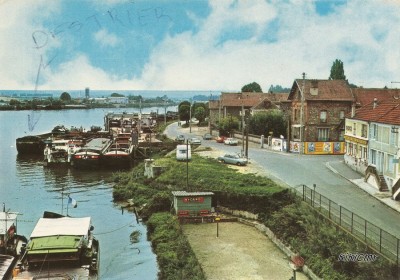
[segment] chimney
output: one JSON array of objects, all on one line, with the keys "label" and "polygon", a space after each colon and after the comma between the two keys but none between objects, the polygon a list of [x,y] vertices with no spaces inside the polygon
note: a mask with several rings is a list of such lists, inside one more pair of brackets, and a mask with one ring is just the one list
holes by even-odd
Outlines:
[{"label": "chimney", "polygon": [[374,110],[377,106],[377,98],[374,98],[373,107]]},{"label": "chimney", "polygon": [[355,115],[356,108],[356,104],[354,103],[353,102],[351,109],[351,117],[353,118]]}]

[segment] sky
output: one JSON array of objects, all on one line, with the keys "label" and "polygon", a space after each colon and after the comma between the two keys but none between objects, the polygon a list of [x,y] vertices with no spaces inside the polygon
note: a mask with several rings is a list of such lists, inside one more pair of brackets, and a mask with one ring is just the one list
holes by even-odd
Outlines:
[{"label": "sky", "polygon": [[204,1],[199,0],[0,0],[0,90],[72,90],[88,88],[95,90],[210,90],[238,92],[245,85],[256,81],[266,93],[271,85],[280,85],[288,88],[305,73],[307,79],[328,79],[333,62],[338,58],[343,62],[345,74],[349,82],[359,86],[381,88],[385,86],[392,88],[400,88],[400,1],[394,0],[227,0]]}]

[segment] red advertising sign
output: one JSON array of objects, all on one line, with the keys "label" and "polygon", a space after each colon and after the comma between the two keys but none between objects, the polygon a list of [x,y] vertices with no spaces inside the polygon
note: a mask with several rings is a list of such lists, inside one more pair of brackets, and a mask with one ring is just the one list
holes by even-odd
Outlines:
[{"label": "red advertising sign", "polygon": [[204,201],[204,197],[183,197],[182,200],[185,203],[192,203],[190,202],[203,203]]}]

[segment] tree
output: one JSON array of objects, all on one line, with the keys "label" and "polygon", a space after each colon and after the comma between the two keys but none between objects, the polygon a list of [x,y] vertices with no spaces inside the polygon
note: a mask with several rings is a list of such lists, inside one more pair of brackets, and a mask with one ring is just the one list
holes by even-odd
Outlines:
[{"label": "tree", "polygon": [[248,84],[242,87],[241,92],[262,92],[262,90],[259,84],[255,82]]},{"label": "tree", "polygon": [[229,136],[234,132],[232,131],[239,128],[239,120],[238,118],[231,115],[224,118],[222,118],[218,125],[219,130],[219,134],[225,136]]},{"label": "tree", "polygon": [[286,122],[284,118],[283,113],[279,110],[269,110],[266,112],[262,112],[254,114],[249,120],[249,133],[253,134],[260,135],[268,136],[270,132],[272,132],[272,136],[277,137],[281,135],[286,136]]},{"label": "tree", "polygon": [[204,122],[206,115],[206,110],[204,109],[205,108],[200,106],[196,108],[194,112],[194,116],[199,122],[200,125],[203,121]]},{"label": "tree", "polygon": [[60,97],[60,100],[68,102],[71,101],[71,97],[69,93],[67,92],[63,92]]},{"label": "tree", "polygon": [[346,77],[344,73],[344,68],[342,60],[336,59],[333,63],[330,74],[329,80],[346,80]]},{"label": "tree", "polygon": [[190,102],[186,101],[182,101],[178,106],[178,110],[179,118],[181,121],[185,121],[188,122],[190,117]]},{"label": "tree", "polygon": [[113,93],[112,92],[111,97],[124,97],[124,95],[117,93]]},{"label": "tree", "polygon": [[270,93],[285,93],[290,92],[290,88],[284,88],[280,85],[275,85],[277,86],[271,85],[268,91]]}]

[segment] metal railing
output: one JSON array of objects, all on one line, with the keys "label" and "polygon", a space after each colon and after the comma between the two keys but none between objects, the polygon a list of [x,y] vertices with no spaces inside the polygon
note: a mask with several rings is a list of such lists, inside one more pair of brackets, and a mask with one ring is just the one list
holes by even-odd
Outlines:
[{"label": "metal railing", "polygon": [[391,261],[395,262],[399,267],[400,261],[399,255],[400,253],[400,239],[349,210],[315,191],[315,184],[313,189],[305,185],[302,185],[302,200],[318,211],[324,216],[334,223],[336,224],[381,255]]}]

